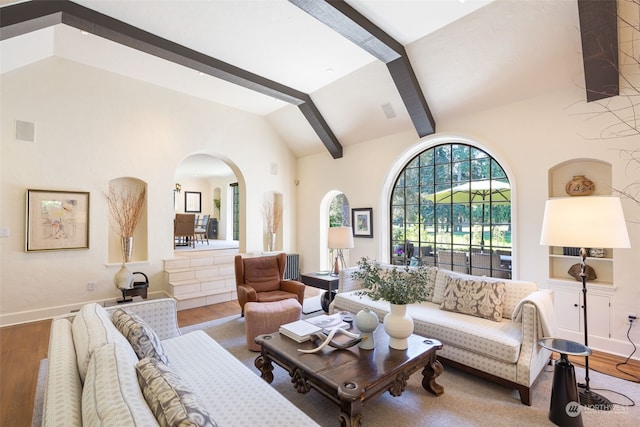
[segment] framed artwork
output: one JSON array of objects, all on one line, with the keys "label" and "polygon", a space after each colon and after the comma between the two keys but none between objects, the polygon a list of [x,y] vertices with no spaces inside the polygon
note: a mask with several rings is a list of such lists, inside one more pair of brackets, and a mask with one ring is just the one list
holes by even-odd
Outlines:
[{"label": "framed artwork", "polygon": [[373,238],[372,208],[358,208],[356,209],[352,209],[352,228],[354,237],[358,237]]},{"label": "framed artwork", "polygon": [[191,192],[185,191],[185,213],[201,213],[201,192]]},{"label": "framed artwork", "polygon": [[89,192],[42,190],[28,189],[26,203],[26,237],[25,248],[27,252],[36,251],[77,249],[89,249]]}]

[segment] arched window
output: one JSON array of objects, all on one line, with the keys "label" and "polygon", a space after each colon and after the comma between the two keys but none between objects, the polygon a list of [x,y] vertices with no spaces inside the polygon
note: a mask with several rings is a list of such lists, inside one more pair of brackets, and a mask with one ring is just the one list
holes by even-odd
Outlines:
[{"label": "arched window", "polygon": [[402,265],[419,264],[436,265],[440,268],[471,274],[506,278],[511,276],[511,186],[504,170],[497,161],[484,151],[471,145],[455,143],[437,145],[420,153],[410,160],[398,176],[391,193],[390,214],[391,223],[390,238],[392,263]]}]

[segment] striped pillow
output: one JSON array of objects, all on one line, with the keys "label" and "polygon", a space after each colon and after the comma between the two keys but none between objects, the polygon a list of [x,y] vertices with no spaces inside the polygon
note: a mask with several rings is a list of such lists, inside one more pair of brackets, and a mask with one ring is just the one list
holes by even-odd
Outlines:
[{"label": "striped pillow", "polygon": [[89,361],[94,350],[99,347],[107,343],[118,342],[128,345],[127,341],[115,327],[106,311],[102,306],[95,303],[91,303],[83,306],[73,319],[72,326],[73,341],[75,347],[79,373],[82,382],[84,382]]},{"label": "striped pillow", "polygon": [[157,421],[146,403],[138,384],[135,368],[137,357],[129,345],[122,345],[110,343],[95,349],[89,363],[82,394],[82,424],[86,426],[150,426],[157,425]]},{"label": "striped pillow", "polygon": [[159,338],[152,328],[147,325],[142,318],[134,314],[119,309],[113,312],[112,319],[113,323],[118,330],[125,336],[133,348],[139,359],[149,357],[161,360],[164,364],[168,364],[168,359]]},{"label": "striped pillow", "polygon": [[137,363],[136,368],[139,385],[147,402],[160,426],[176,426],[185,427],[189,426],[210,427],[217,426],[208,413],[199,403],[194,393],[184,386],[181,379],[160,361],[152,358],[144,358]]}]

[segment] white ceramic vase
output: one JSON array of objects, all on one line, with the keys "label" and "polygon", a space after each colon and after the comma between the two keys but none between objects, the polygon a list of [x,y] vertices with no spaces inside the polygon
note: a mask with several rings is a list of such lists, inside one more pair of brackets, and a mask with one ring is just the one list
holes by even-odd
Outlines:
[{"label": "white ceramic vase", "polygon": [[364,339],[359,343],[359,347],[367,350],[374,349],[375,345],[374,336],[374,332],[379,324],[379,320],[376,314],[366,307],[357,313],[355,319],[355,325],[360,332],[360,337]]},{"label": "white ceramic vase", "polygon": [[125,263],[123,262],[120,268],[114,277],[114,283],[118,289],[132,289],[134,281],[134,276],[132,272],[128,270]]},{"label": "white ceramic vase", "polygon": [[414,327],[413,319],[407,315],[407,305],[390,304],[392,310],[385,317],[383,323],[386,332],[389,336],[389,346],[394,349],[401,350],[407,349],[408,345],[407,338],[413,333]]}]

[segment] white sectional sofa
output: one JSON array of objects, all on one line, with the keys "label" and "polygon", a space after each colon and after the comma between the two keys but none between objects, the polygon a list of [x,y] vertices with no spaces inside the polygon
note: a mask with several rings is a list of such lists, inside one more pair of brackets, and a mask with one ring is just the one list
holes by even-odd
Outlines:
[{"label": "white sectional sofa", "polygon": [[[438,352],[438,359],[445,363],[481,377],[518,390],[522,404],[531,405],[530,388],[548,361],[551,353],[538,345],[540,338],[554,334],[555,316],[552,307],[552,294],[548,291],[539,291],[537,285],[531,282],[473,276],[453,272],[432,267],[429,283],[424,284],[432,290],[428,302],[409,305],[407,311],[414,321],[414,333],[441,341],[444,348]],[[503,283],[502,306],[501,318],[491,320],[457,312],[443,310],[441,307],[446,298],[450,301],[450,295],[447,285],[454,282],[462,285],[482,282]],[[347,311],[356,313],[367,306],[377,314],[381,322],[390,309],[388,302],[371,300],[368,296],[362,295],[360,283],[351,277],[357,266],[340,271],[338,291],[330,307],[330,312]],[[382,264],[382,268],[390,268],[394,266]]]},{"label": "white sectional sofa", "polygon": [[[148,426],[159,425],[160,417],[178,419],[182,410],[188,414],[188,419],[196,423],[179,425],[226,426],[256,425],[267,426],[317,426],[315,422],[281,395],[260,377],[258,372],[253,372],[201,330],[182,335],[178,328],[176,314],[176,301],[166,298],[106,308],[96,304],[87,304],[77,313],[56,318],[52,321],[48,359],[48,365],[43,412],[43,426]],[[162,409],[155,399],[161,399],[169,390],[173,393],[173,401]],[[139,362],[141,350],[152,357],[144,357]],[[166,365],[156,362],[157,359],[165,359]],[[122,308],[126,313],[115,311]]]}]

